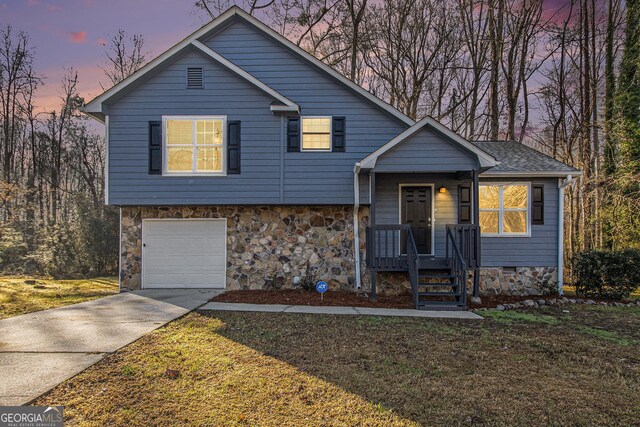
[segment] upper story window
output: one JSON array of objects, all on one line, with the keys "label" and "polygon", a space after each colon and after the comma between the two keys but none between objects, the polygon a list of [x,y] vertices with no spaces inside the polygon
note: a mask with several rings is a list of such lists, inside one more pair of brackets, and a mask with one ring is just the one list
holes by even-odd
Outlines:
[{"label": "upper story window", "polygon": [[332,139],[331,135],[332,129],[332,117],[302,117],[301,120],[302,124],[301,125],[302,132],[301,147],[302,151],[331,151],[332,145]]},{"label": "upper story window", "polygon": [[226,126],[226,116],[195,116],[191,117],[175,116],[163,117],[164,141],[166,151],[164,170],[165,175],[224,174],[226,136],[225,132]]},{"label": "upper story window", "polygon": [[479,198],[480,224],[483,235],[496,236],[530,236],[529,214],[530,185],[526,183],[521,184],[515,183],[513,184],[481,184],[479,188]]}]

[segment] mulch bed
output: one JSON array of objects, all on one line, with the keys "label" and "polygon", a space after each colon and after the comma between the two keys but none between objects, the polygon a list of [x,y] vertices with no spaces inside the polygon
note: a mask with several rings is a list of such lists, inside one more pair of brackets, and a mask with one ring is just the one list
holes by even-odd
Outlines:
[{"label": "mulch bed", "polygon": [[232,290],[215,297],[211,301],[217,302],[263,304],[305,305],[312,306],[346,306],[363,307],[386,308],[413,308],[410,295],[391,296],[385,295],[379,295],[376,301],[372,301],[368,294],[342,291],[327,291],[324,296],[324,301],[321,301],[320,294],[315,291],[291,290]]},{"label": "mulch bed", "polygon": [[[303,305],[312,306],[331,306],[389,308],[414,308],[410,294],[398,295],[378,295],[377,301],[372,301],[368,293],[358,293],[346,291],[327,291],[322,302],[320,298],[320,294],[314,291],[294,290],[234,290],[228,291],[210,300],[217,302],[263,304]],[[472,304],[471,295],[467,294],[468,310],[483,308],[494,308],[500,305],[513,304],[527,300],[547,299],[556,297],[496,295],[481,297],[481,304]]]}]

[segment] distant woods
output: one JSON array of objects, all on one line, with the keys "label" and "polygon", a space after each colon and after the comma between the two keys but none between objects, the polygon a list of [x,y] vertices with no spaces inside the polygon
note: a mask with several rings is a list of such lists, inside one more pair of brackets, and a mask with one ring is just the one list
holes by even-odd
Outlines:
[{"label": "distant woods", "polygon": [[[60,100],[58,108],[44,112],[35,102],[37,92],[47,78],[33,68],[35,50],[26,34],[8,26],[0,29],[0,119],[2,127],[0,137],[0,266],[2,273],[18,273],[52,275],[56,277],[88,276],[115,273],[117,268],[118,240],[118,210],[104,205],[105,196],[104,175],[105,157],[104,136],[95,133],[88,124],[89,119],[78,112],[85,102],[78,93],[78,73],[73,69],[68,69],[59,85]],[[129,36],[119,30],[106,47],[106,62],[103,68],[109,87],[133,72],[144,64],[143,40],[141,36]]]},{"label": "distant woods", "polygon": [[198,0],[193,9],[207,18],[215,17],[234,3],[267,22],[280,33],[414,119],[432,116],[470,140],[511,140],[525,143],[584,171],[584,176],[567,191],[567,255],[575,251],[640,246],[640,116],[640,0],[571,0],[551,2],[560,8],[545,9],[543,0],[402,0],[384,1],[362,0],[247,0],[235,2],[222,0]]},{"label": "distant woods", "polygon": [[[640,96],[640,0],[568,0],[557,10],[544,9],[543,0],[239,0],[196,0],[192,10],[208,21],[236,3],[333,68],[415,119],[430,115],[470,140],[507,139],[528,144],[584,171],[584,176],[566,191],[567,255],[584,250],[640,246]],[[33,69],[34,48],[25,34],[8,27],[0,29],[0,263],[3,272],[20,270],[59,275],[88,275],[115,272],[117,260],[118,218],[116,209],[104,207],[104,137],[95,133],[77,110],[84,102],[77,92],[78,74],[70,68],[60,85],[60,107],[44,112],[35,105],[35,96],[46,78]],[[104,46],[105,89],[140,68],[147,59],[142,36],[117,31]]]}]

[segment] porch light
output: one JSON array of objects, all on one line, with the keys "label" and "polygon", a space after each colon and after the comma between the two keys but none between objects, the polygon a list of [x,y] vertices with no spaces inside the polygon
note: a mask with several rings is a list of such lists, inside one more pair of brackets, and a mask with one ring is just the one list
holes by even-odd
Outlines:
[{"label": "porch light", "polygon": [[439,193],[446,193],[447,191],[444,185],[442,185],[439,189]]}]

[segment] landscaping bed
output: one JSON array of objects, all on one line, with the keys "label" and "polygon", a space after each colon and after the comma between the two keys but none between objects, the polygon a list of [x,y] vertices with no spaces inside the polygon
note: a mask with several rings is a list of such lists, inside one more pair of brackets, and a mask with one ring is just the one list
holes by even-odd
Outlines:
[{"label": "landscaping bed", "polygon": [[[371,307],[380,308],[414,308],[410,294],[399,295],[395,296],[389,295],[378,295],[376,302],[371,300],[369,294],[344,291],[329,291],[325,293],[324,300],[321,300],[319,293],[314,291],[294,290],[231,290],[215,297],[210,301],[233,303],[325,306]],[[469,310],[486,309],[508,309],[544,306],[559,306],[567,304],[579,304],[620,306],[620,304],[629,305],[636,305],[638,300],[627,300],[620,302],[574,298],[564,298],[552,296],[525,296],[497,295],[481,296],[481,303],[474,303],[470,295],[468,295],[468,306]]]},{"label": "landscaping bed", "polygon": [[388,308],[414,308],[411,299],[411,295],[401,295],[397,296],[383,295],[378,295],[377,300],[372,302],[368,294],[343,291],[327,291],[322,301],[319,292],[314,291],[296,290],[231,290],[213,298],[211,301],[233,303],[266,304],[300,305],[319,306],[338,306],[361,307]]}]

